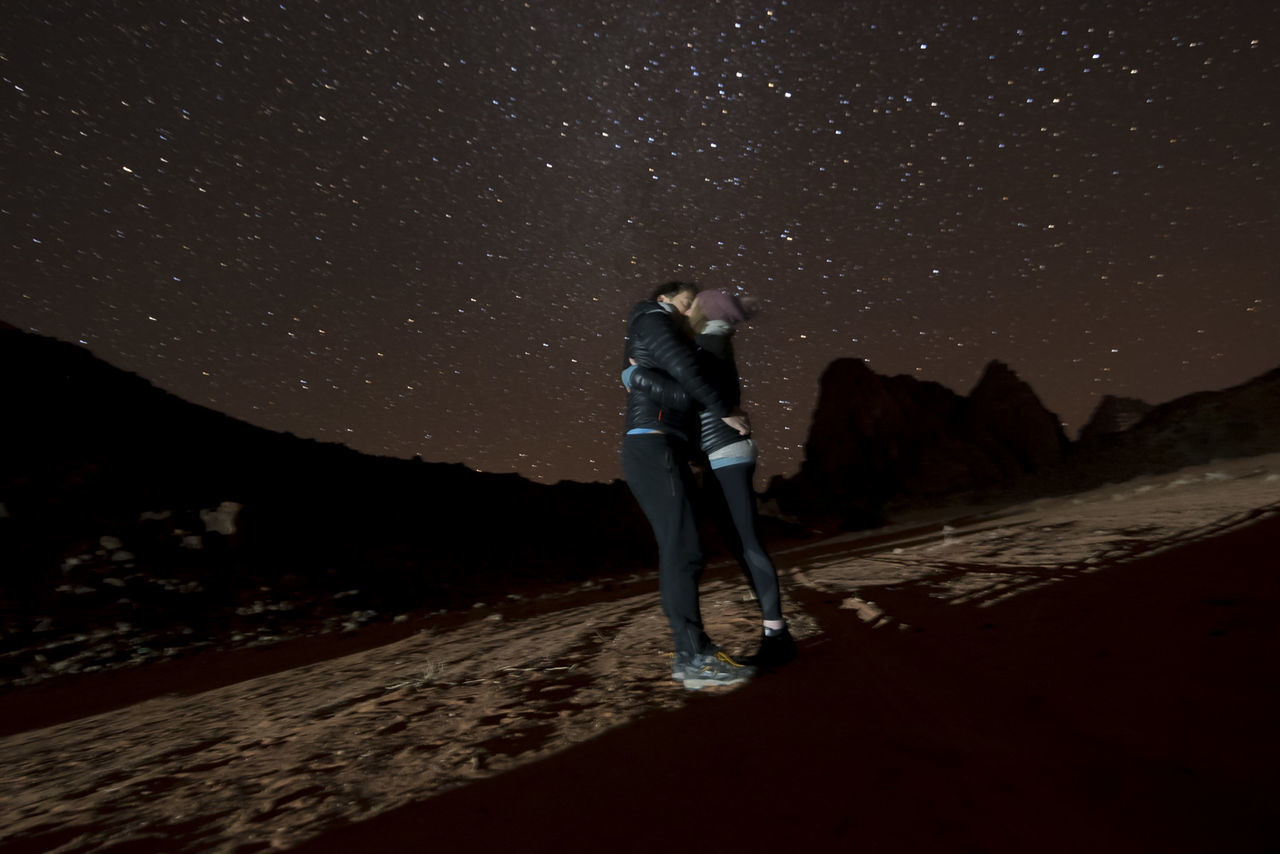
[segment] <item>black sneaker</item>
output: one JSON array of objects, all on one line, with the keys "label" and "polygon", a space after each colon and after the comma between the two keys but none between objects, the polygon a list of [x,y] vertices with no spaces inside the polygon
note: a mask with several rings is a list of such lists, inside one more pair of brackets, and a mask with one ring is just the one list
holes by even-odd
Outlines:
[{"label": "black sneaker", "polygon": [[756,654],[745,659],[746,663],[760,669],[769,669],[783,665],[792,661],[797,657],[797,650],[795,642],[788,629],[784,628],[775,632],[765,630],[762,635],[760,648]]},{"label": "black sneaker", "polygon": [[747,681],[755,675],[755,668],[738,662],[722,651],[701,654],[677,653],[673,664],[672,675],[675,680],[682,682],[685,688],[693,690],[709,687],[736,685]]}]

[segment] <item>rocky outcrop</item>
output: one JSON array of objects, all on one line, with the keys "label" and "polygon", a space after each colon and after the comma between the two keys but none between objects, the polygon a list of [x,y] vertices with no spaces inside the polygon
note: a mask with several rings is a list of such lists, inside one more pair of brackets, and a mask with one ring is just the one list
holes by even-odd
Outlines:
[{"label": "rocky outcrop", "polygon": [[1097,433],[1073,446],[1060,472],[1054,472],[1053,480],[1059,490],[1091,487],[1106,482],[1150,474],[1158,474],[1219,459],[1255,456],[1280,451],[1280,367],[1242,384],[1218,391],[1197,392],[1153,407],[1133,426],[1116,432]]},{"label": "rocky outcrop", "polygon": [[1078,441],[1082,443],[1090,443],[1103,436],[1121,432],[1135,426],[1152,410],[1153,406],[1136,398],[1105,395],[1079,434]]},{"label": "rocky outcrop", "polygon": [[992,361],[968,399],[938,384],[904,376],[885,377],[870,370],[860,359],[841,359],[832,363],[823,374],[800,475],[789,480],[775,479],[769,492],[784,512],[800,515],[836,515],[846,528],[868,527],[880,523],[885,505],[907,497],[930,498],[997,484],[1059,462],[1068,443],[1056,416],[1046,410],[1029,386],[1004,364]]},{"label": "rocky outcrop", "polygon": [[991,361],[966,402],[965,435],[978,445],[983,457],[991,462],[999,472],[998,480],[1005,480],[1049,467],[1061,461],[1068,442],[1059,418],[1045,408],[1031,387],[1002,362]]},{"label": "rocky outcrop", "polygon": [[[646,523],[624,484],[534,483],[516,475],[481,473],[466,466],[364,455],[342,445],[312,441],[254,426],[180,399],[94,357],[84,348],[0,326],[0,396],[6,411],[1,430],[7,453],[0,475],[0,635],[0,670],[7,646],[65,634],[90,636],[123,624],[164,638],[148,645],[190,643],[194,637],[241,630],[245,607],[274,615],[273,606],[354,612],[387,614],[413,607],[468,607],[478,598],[589,578],[602,573],[651,568],[656,558]],[[175,636],[164,627],[178,618],[196,635]]]},{"label": "rocky outcrop", "polygon": [[1092,488],[1113,481],[1164,473],[1218,459],[1253,456],[1280,451],[1280,368],[1226,390],[1195,393],[1155,407],[1131,398],[1105,398],[1076,443],[1068,442],[1057,417],[1045,409],[1029,385],[1001,362],[990,363],[968,398],[937,385],[905,376],[887,377],[876,374],[858,359],[840,359],[830,365],[822,378],[801,473],[789,479],[774,478],[767,495],[777,512],[815,521],[825,518],[847,528],[872,527],[884,521],[886,509],[939,500],[1019,500]]}]

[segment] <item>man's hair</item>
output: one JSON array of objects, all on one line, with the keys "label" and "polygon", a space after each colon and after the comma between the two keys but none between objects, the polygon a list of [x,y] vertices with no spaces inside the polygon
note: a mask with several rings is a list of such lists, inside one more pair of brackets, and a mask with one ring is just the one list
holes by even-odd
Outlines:
[{"label": "man's hair", "polygon": [[664,296],[669,299],[684,291],[690,291],[697,295],[699,290],[698,286],[692,283],[677,281],[672,281],[661,285],[654,290],[649,299],[657,300],[659,296]]}]

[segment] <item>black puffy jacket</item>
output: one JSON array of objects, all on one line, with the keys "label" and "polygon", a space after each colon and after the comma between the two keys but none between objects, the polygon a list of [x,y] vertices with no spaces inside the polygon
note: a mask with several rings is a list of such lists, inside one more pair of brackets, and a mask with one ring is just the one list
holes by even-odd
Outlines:
[{"label": "black puffy jacket", "polygon": [[693,424],[694,409],[702,409],[718,419],[729,414],[730,407],[713,386],[699,365],[694,344],[679,328],[674,317],[655,300],[645,300],[636,305],[629,318],[624,361],[624,368],[633,358],[638,366],[657,371],[674,381],[691,405],[672,407],[632,387],[627,396],[625,429],[656,429],[688,438]]},{"label": "black puffy jacket", "polygon": [[[640,392],[660,406],[682,411],[690,409],[697,410],[699,415],[698,445],[706,455],[746,438],[722,421],[720,416],[700,407],[687,395],[682,387],[661,373],[642,367],[631,373],[629,382],[633,392]],[[735,410],[740,404],[740,381],[734,358],[731,334],[701,334],[695,337],[700,349],[696,353],[700,370],[728,406]]]}]

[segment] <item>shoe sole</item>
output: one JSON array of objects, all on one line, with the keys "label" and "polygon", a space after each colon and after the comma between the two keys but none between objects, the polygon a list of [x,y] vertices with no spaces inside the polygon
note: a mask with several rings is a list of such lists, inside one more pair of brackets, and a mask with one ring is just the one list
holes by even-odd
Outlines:
[{"label": "shoe sole", "polygon": [[684,675],[680,670],[672,668],[671,675],[673,681],[681,683],[686,689],[695,690],[708,687],[727,686],[742,684],[757,675],[757,668],[740,664],[741,669],[737,674],[729,675],[722,672],[717,676],[703,676],[699,675],[691,676]]},{"label": "shoe sole", "polygon": [[727,686],[738,685],[751,680],[758,672],[755,668],[743,666],[740,671],[729,673],[721,672],[717,674],[701,675],[677,675],[673,672],[673,677],[684,685],[685,689],[696,690],[708,687]]},{"label": "shoe sole", "polygon": [[742,675],[723,679],[703,678],[691,677],[680,680],[685,688],[689,690],[699,690],[703,688],[716,687],[726,687],[740,685],[750,681],[751,677],[746,675]]}]

